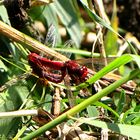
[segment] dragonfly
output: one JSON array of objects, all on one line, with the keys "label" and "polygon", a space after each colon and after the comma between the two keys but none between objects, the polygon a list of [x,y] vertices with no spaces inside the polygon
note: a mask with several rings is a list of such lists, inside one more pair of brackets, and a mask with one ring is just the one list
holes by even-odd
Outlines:
[{"label": "dragonfly", "polygon": [[[49,81],[56,83],[59,83],[63,81],[67,73],[71,79],[71,81],[77,85],[78,84],[86,81],[89,77],[90,74],[90,76],[95,74],[96,72],[89,69],[84,65],[83,66],[78,63],[80,63],[82,62],[82,58],[81,60],[71,60],[64,62],[60,61],[56,61],[48,59],[39,55],[35,53],[32,53],[28,55],[29,63],[30,64],[32,68],[34,73],[38,75],[40,78],[44,78],[48,80]],[[104,86],[107,86],[112,83],[121,78],[122,77],[116,74],[110,73],[104,77],[101,78],[101,80],[99,80],[100,84]],[[131,81],[129,84],[123,84],[121,87],[126,90],[127,93],[132,94],[136,86],[136,84],[135,83]],[[88,63],[95,62],[99,64],[99,60],[102,61],[102,59],[99,59],[95,58],[94,60],[88,59],[83,59],[83,61]],[[60,71],[60,74],[56,74],[52,72],[55,71],[57,71],[55,70]],[[111,59],[110,60],[111,62]]]},{"label": "dragonfly", "polygon": [[[100,58],[83,59],[73,60],[66,61],[66,62],[51,60],[38,54],[34,53],[30,53],[28,56],[28,60],[30,65],[31,65],[33,73],[34,73],[39,77],[43,79],[47,79],[47,80],[55,83],[59,83],[63,81],[66,75],[68,74],[71,79],[72,83],[75,83],[76,85],[86,81],[89,77],[94,75],[96,72],[88,68],[92,65],[92,62],[95,63],[97,71],[98,71],[101,65],[101,67],[103,66],[102,64],[103,60]],[[122,77],[118,75],[113,73],[109,73],[100,79],[99,82],[102,87],[106,87],[117,80],[118,80]],[[0,92],[2,92],[9,87],[15,84],[16,84],[17,81],[24,79],[30,76],[31,74],[31,72],[20,75],[16,77],[18,78],[15,78],[7,82],[2,86],[0,88]],[[134,89],[135,91],[136,86],[135,82],[131,81],[130,81],[127,83],[122,85],[121,88],[122,88],[129,94],[133,94]],[[110,61],[115,58],[109,58],[111,59],[106,59]],[[55,72],[59,70],[59,74]],[[122,89],[116,89],[119,91]]]},{"label": "dragonfly", "polygon": [[[65,62],[52,60],[51,60],[45,57],[43,57],[35,53],[30,53],[28,56],[28,61],[32,68],[34,73],[36,74],[41,78],[47,79],[47,80],[55,83],[59,83],[66,80],[65,79],[66,75],[70,75],[68,76],[70,77],[72,82],[70,83],[73,83],[77,85],[80,83],[85,82],[89,77],[90,76],[94,75],[97,68],[97,72],[98,70],[99,72],[100,68],[104,67],[104,63],[107,59],[107,62],[110,62],[114,60],[114,58],[94,58],[90,59],[70,60]],[[56,41],[56,36],[55,27],[51,24],[48,30],[48,32],[46,36],[45,44],[49,46],[55,47]],[[99,80],[100,84],[105,87],[112,83],[121,78],[119,75],[113,74],[112,73],[107,75],[106,76],[101,78],[101,80]],[[137,85],[133,82],[128,83],[130,84],[123,84],[122,86],[126,91],[126,93],[130,93],[131,94],[134,90],[136,86]],[[72,41],[67,41],[64,46],[71,47],[69,46],[73,45]],[[94,71],[90,69],[84,65],[83,64],[95,66],[94,69],[95,67]],[[59,70],[59,74],[54,73]]]},{"label": "dragonfly", "polygon": [[[68,75],[69,75],[71,82],[77,85],[78,84],[86,81],[89,77],[90,76],[94,75],[96,72],[89,69],[84,65],[83,65],[84,63],[92,65],[92,61],[93,62],[98,70],[102,64],[103,59],[99,58],[86,59],[76,60],[70,60],[65,62],[52,60],[42,56],[36,53],[33,52],[28,55],[28,61],[34,73],[39,76],[39,77],[55,83],[59,83],[63,81],[67,74]],[[51,25],[46,36],[45,44],[49,45],[54,47],[55,45],[56,40],[55,35],[55,31],[54,26]],[[99,81],[102,86],[103,84],[103,87],[107,86],[121,77],[115,74],[110,74],[106,76],[101,78]],[[133,81],[131,84],[125,84],[121,86],[129,92],[132,93],[132,92],[135,88],[135,85]],[[108,58],[109,62],[113,60],[115,58]],[[6,85],[1,91],[7,87]],[[66,42],[67,46],[69,46],[68,42],[67,44]],[[23,78],[19,78],[17,79],[21,79]],[[57,71],[58,73],[55,72]]]},{"label": "dragonfly", "polygon": [[[34,73],[38,75],[40,78],[44,78],[50,81],[55,83],[59,83],[62,82],[62,81],[66,75],[68,72],[68,74],[73,82],[76,83],[82,82],[86,81],[88,72],[88,70],[86,66],[82,66],[77,63],[76,61],[72,60],[71,60],[64,62],[60,61],[56,61],[50,60],[35,53],[30,53],[28,57],[29,63],[30,64],[32,68]],[[60,74],[56,74],[50,71],[53,70],[57,70],[61,72]],[[47,71],[46,68],[47,68],[51,69]]]},{"label": "dragonfly", "polygon": [[[61,82],[63,78],[66,74],[65,65],[64,68],[63,66],[64,70],[62,70],[62,76],[58,74],[55,74],[47,73],[47,68],[48,67],[44,66],[43,67],[43,62],[44,61],[38,62],[42,59],[43,60],[43,58],[41,58],[42,57],[34,53],[32,53],[28,55],[28,57],[30,61],[29,61],[33,68],[36,74],[43,78],[45,77],[50,81],[52,81],[56,83]],[[55,29],[53,25],[52,23],[48,29],[48,32],[46,36],[46,38],[44,42],[44,44],[48,46],[53,48],[54,46],[55,48],[56,42],[56,34]],[[6,89],[11,86],[15,85],[19,80],[21,80],[25,79],[31,75],[31,72],[27,72],[27,73],[18,76],[5,83],[5,84],[0,87],[0,92],[4,91]],[[54,69],[58,69],[59,67],[57,65],[61,65],[61,62],[57,62],[57,63],[56,65],[55,61],[53,66],[52,63],[52,61],[48,59],[48,63],[51,63],[47,65],[52,65],[53,68],[54,66]],[[67,41],[64,45],[65,46],[70,47],[72,43],[71,41]],[[41,59],[37,61],[37,57],[41,57],[39,58]],[[70,66],[69,63],[66,65]],[[46,62],[46,58],[45,60],[44,62]],[[42,69],[41,67],[42,65]],[[38,63],[35,63],[36,62]],[[40,74],[41,73],[43,74]]]}]

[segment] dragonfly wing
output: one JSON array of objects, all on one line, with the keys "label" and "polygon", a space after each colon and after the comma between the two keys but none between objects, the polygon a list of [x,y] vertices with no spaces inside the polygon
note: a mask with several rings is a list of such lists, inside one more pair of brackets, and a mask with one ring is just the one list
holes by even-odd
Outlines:
[{"label": "dragonfly wing", "polygon": [[[74,42],[70,39],[71,40],[67,40],[64,45],[65,48],[68,49],[75,47],[74,46]],[[70,58],[71,54],[72,53],[67,53],[69,52],[65,53],[67,52],[62,53],[68,58]]]},{"label": "dragonfly wing", "polygon": [[44,41],[45,45],[47,45],[49,47],[53,47],[51,48],[55,47],[56,43],[56,30],[54,25],[52,24],[51,24],[48,30],[48,32],[46,36],[45,43]]},{"label": "dragonfly wing", "polygon": [[67,89],[67,95],[69,103],[71,108],[74,106],[75,106],[75,100],[76,102],[75,97],[72,92],[70,88],[70,81],[69,77],[70,79],[69,75],[66,75],[64,78],[64,84],[66,85]]},{"label": "dragonfly wing", "polygon": [[[45,43],[44,41],[45,45],[47,45],[49,47],[53,48],[58,47],[65,48],[69,49],[74,47],[72,46],[75,46],[73,41],[71,40],[66,41],[64,45],[60,46],[56,46],[56,40],[57,42],[56,38],[57,40],[56,35],[56,30],[54,25],[52,23],[49,27],[48,32],[46,36]],[[70,58],[71,54],[72,53],[68,53],[64,52],[65,53],[61,53],[64,55],[69,58]]]},{"label": "dragonfly wing", "polygon": [[96,72],[102,69],[105,65],[105,59],[107,60],[107,64],[108,63],[112,62],[115,58],[116,57],[112,57],[108,58],[93,58],[83,59],[78,59],[75,61],[81,65],[84,65],[89,68],[95,70]]}]

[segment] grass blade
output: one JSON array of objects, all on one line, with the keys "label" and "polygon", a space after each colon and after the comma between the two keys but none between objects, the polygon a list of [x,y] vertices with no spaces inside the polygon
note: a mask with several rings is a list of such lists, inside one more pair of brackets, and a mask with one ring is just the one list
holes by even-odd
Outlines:
[{"label": "grass blade", "polygon": [[79,104],[63,114],[58,117],[57,118],[41,127],[37,130],[31,133],[23,138],[22,139],[22,140],[26,140],[34,138],[40,135],[46,131],[54,127],[64,121],[68,119],[70,115],[71,116],[72,116],[84,109],[88,106],[94,102],[98,101],[98,100],[104,96],[105,96],[110,93],[118,87],[124,83],[132,79],[138,75],[140,74],[140,70],[134,70],[134,71],[130,73],[130,74],[125,77],[124,77],[118,81],[117,81],[111,85],[94,95],[90,97],[86,100]]}]

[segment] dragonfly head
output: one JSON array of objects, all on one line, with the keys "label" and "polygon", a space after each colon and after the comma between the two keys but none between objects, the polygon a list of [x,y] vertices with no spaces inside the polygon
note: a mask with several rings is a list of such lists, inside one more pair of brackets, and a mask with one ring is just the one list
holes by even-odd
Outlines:
[{"label": "dragonfly head", "polygon": [[79,76],[82,76],[80,77],[79,77],[81,82],[84,82],[87,78],[88,70],[86,66],[81,66],[79,70]]},{"label": "dragonfly head", "polygon": [[88,70],[86,66],[82,66],[77,63],[77,62],[70,60],[71,61],[67,61],[65,64],[66,68],[68,72],[68,73],[74,82],[75,81],[84,82],[87,78]]}]

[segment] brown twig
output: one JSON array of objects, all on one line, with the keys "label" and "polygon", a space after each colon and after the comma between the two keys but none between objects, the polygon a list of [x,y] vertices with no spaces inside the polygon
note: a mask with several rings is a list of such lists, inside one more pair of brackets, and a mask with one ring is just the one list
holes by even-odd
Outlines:
[{"label": "brown twig", "polygon": [[41,43],[25,34],[17,30],[1,21],[0,22],[0,33],[17,42],[19,42],[19,43],[28,45],[30,48],[28,49],[32,50],[33,49],[34,51],[38,51],[46,54],[50,56],[55,57],[55,58],[63,61],[67,61],[68,59],[68,58],[51,49]]}]

